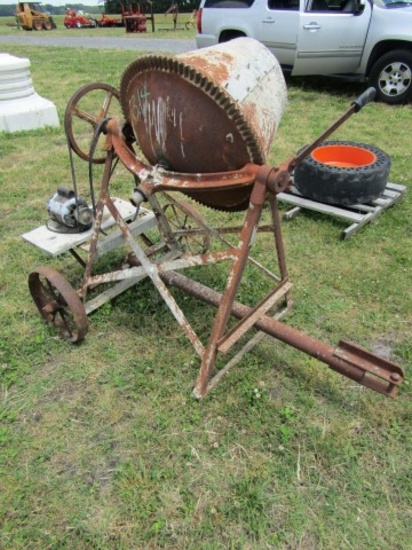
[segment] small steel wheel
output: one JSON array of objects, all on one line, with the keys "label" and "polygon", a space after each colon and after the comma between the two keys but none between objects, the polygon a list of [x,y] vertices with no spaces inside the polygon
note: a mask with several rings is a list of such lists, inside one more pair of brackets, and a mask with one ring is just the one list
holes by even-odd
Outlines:
[{"label": "small steel wheel", "polygon": [[206,223],[204,219],[194,206],[187,202],[178,201],[166,204],[163,208],[166,217],[170,227],[176,239],[179,243],[183,252],[189,252],[192,254],[198,254],[205,253],[208,249],[210,245],[210,237],[206,230],[202,228],[202,224]]},{"label": "small steel wheel", "polygon": [[[72,97],[69,101],[66,108],[64,120],[65,131],[71,147],[76,154],[84,160],[89,161],[90,149],[94,137],[95,131],[100,122],[108,117],[122,119],[123,117],[119,100],[119,94],[118,90],[110,85],[103,83],[93,83],[81,87]],[[101,157],[99,152],[91,161],[96,164],[104,164],[106,157],[106,153]],[[96,151],[101,150],[105,140],[105,136],[101,134],[96,145]]]},{"label": "small steel wheel", "polygon": [[64,277],[57,271],[51,268],[45,267],[39,267],[29,275],[28,285],[33,299],[40,313],[46,322],[54,325],[58,330],[61,337],[74,343],[83,339],[87,333],[88,329],[88,320],[85,308],[77,293]]}]

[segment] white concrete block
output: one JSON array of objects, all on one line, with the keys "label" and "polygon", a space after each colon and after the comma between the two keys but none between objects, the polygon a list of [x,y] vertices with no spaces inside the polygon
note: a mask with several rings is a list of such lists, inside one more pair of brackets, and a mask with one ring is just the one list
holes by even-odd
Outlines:
[{"label": "white concrete block", "polygon": [[11,132],[41,128],[48,126],[59,126],[59,121],[55,105],[50,101],[42,97],[35,92],[30,74],[30,60],[26,58],[18,58],[5,53],[0,53],[0,131]]}]

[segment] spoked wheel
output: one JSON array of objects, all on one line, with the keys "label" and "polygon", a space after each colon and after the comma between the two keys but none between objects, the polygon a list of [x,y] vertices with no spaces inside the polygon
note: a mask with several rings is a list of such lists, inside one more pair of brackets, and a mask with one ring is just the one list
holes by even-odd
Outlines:
[{"label": "spoked wheel", "polygon": [[[108,117],[115,118],[123,118],[119,100],[119,91],[110,85],[103,83],[92,83],[82,87],[72,96],[67,105],[64,119],[65,131],[71,147],[79,157],[89,162],[90,147],[97,127],[101,121]],[[91,161],[96,164],[104,164],[106,155],[100,157],[98,153]],[[100,151],[105,139],[101,134],[96,145],[96,151]]]},{"label": "spoked wheel", "polygon": [[178,201],[166,204],[163,208],[166,217],[170,227],[181,247],[184,252],[189,252],[193,254],[198,254],[205,253],[208,249],[210,245],[210,236],[202,227],[201,223],[206,223],[204,219],[194,207],[190,203]]},{"label": "spoked wheel", "polygon": [[87,333],[88,329],[88,320],[85,308],[77,293],[64,277],[57,271],[51,268],[45,267],[41,267],[30,273],[28,284],[33,299],[40,313],[46,322],[54,325],[58,330],[61,337],[74,343],[83,339]]}]

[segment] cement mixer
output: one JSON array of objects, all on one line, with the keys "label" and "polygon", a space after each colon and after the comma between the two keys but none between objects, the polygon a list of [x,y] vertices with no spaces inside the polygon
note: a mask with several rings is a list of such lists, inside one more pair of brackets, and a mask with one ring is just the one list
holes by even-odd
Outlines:
[{"label": "cement mixer", "polygon": [[[276,194],[286,190],[290,184],[295,166],[349,117],[373,98],[374,90],[370,88],[352,104],[346,113],[311,144],[291,159],[277,167],[266,164],[269,150],[286,104],[286,85],[278,62],[263,45],[251,39],[241,38],[224,44],[174,57],[154,55],[139,58],[127,67],[120,82],[120,91],[106,84],[97,83],[84,86],[69,101],[64,118],[73,174],[76,155],[91,166],[104,165],[96,201],[91,187],[94,218],[92,230],[62,236],[60,246],[43,231],[37,241],[34,235],[26,234],[25,239],[53,255],[69,250],[84,269],[83,282],[77,291],[57,270],[40,266],[29,275],[29,286],[34,302],[45,321],[55,326],[63,338],[76,343],[84,338],[88,329],[88,314],[147,277],[151,280],[199,357],[200,366],[194,389],[195,398],[203,398],[241,358],[267,334],[316,358],[337,372],[376,391],[394,398],[404,377],[401,367],[344,339],[333,348],[281,322],[292,304]],[[202,341],[172,291],[174,287],[218,309],[207,342]],[[270,289],[251,306],[237,300],[243,277],[249,267],[265,280]],[[119,161],[132,175],[133,196],[127,208],[121,200],[111,196],[110,189]],[[218,264],[227,267],[226,281],[221,292],[181,273],[186,269],[216,269]],[[127,258],[121,267],[105,273],[96,273],[93,268],[99,256],[119,247],[126,250]],[[260,235],[271,238],[270,245],[265,240],[265,256],[272,256],[276,268],[266,266],[251,255]],[[92,109],[82,107],[83,102],[99,92],[103,99]],[[207,216],[210,211],[228,220],[223,226],[217,226],[215,216]],[[226,354],[232,356],[218,371],[216,361]],[[243,224],[232,224],[232,217],[244,211]],[[83,139],[88,130],[92,136],[86,147]],[[121,116],[112,116],[120,102]],[[84,125],[85,131],[77,129],[78,122]]]}]

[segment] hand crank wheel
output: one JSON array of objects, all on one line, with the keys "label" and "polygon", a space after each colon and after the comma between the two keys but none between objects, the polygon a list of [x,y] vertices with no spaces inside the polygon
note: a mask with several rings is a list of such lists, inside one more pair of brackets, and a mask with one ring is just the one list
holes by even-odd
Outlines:
[{"label": "hand crank wheel", "polygon": [[181,247],[184,252],[189,252],[193,254],[198,254],[205,253],[208,249],[210,245],[210,238],[208,233],[202,228],[202,224],[206,222],[196,209],[190,203],[178,201],[166,204],[163,208],[166,217],[170,227]]},{"label": "hand crank wheel", "polygon": [[46,322],[54,325],[58,330],[61,337],[74,343],[83,339],[87,333],[88,329],[88,320],[85,308],[77,293],[64,277],[57,271],[51,268],[45,267],[39,267],[29,275],[28,285],[33,299],[40,313]]},{"label": "hand crank wheel", "polygon": [[[89,162],[89,156],[90,148],[96,128],[101,121],[108,117],[123,118],[119,100],[119,91],[110,85],[103,83],[93,83],[81,87],[72,97],[69,101],[66,108],[64,120],[65,131],[71,147],[79,157]],[[96,164],[103,164],[107,155],[94,157],[91,161]],[[104,144],[104,136],[101,136],[96,145],[96,149]]]}]

